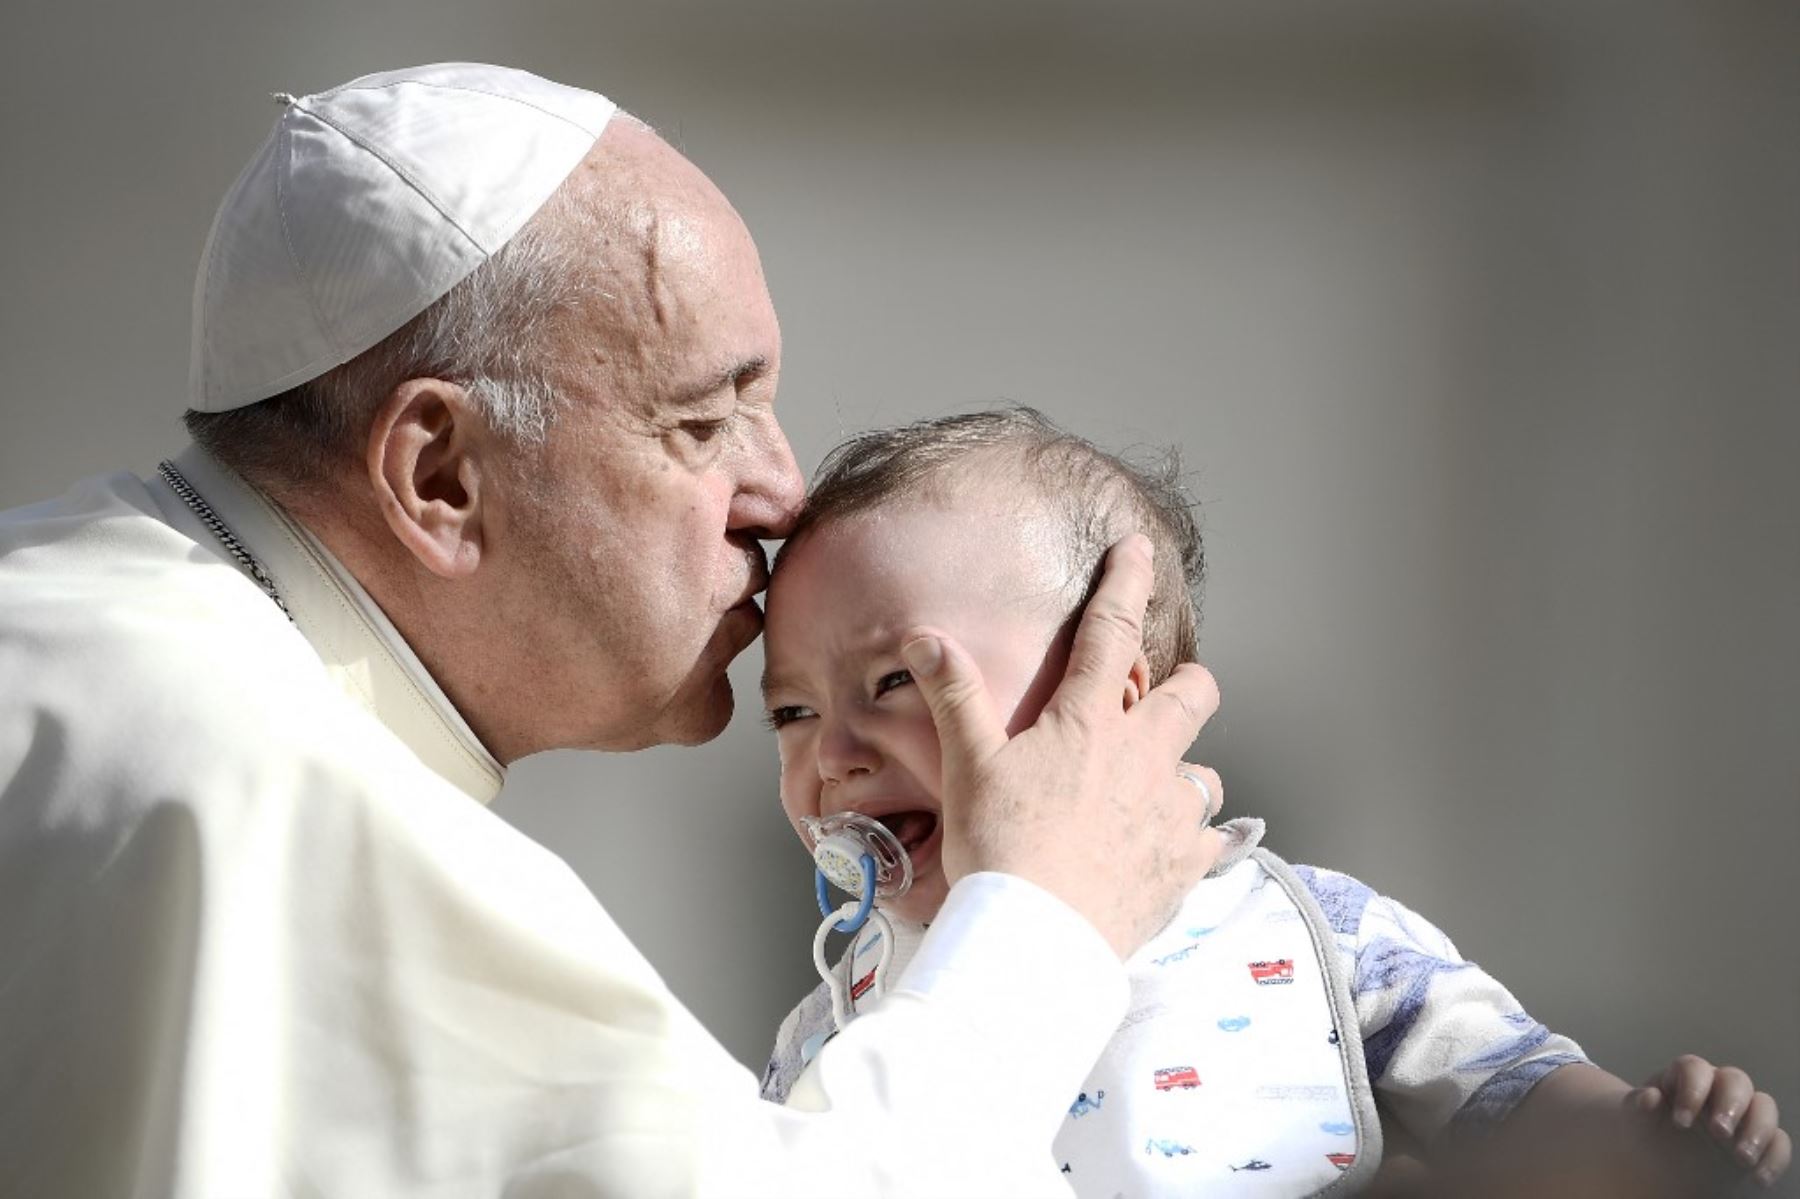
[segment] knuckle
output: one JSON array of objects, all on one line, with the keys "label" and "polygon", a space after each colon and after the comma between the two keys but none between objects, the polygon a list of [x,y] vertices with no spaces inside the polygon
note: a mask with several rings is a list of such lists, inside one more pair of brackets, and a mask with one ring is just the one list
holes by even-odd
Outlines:
[{"label": "knuckle", "polygon": [[1165,690],[1171,694],[1182,696],[1196,715],[1211,715],[1217,711],[1220,703],[1220,694],[1216,680],[1209,670],[1195,663],[1184,663],[1176,668],[1158,690]]},{"label": "knuckle", "polygon": [[1169,704],[1183,721],[1190,723],[1197,722],[1203,716],[1203,711],[1199,706],[1194,697],[1180,690],[1175,690],[1168,693],[1166,698]]},{"label": "knuckle", "polygon": [[1130,641],[1133,646],[1141,644],[1142,634],[1142,612],[1109,597],[1097,596],[1090,603],[1087,613],[1089,619],[1095,627],[1107,635]]}]

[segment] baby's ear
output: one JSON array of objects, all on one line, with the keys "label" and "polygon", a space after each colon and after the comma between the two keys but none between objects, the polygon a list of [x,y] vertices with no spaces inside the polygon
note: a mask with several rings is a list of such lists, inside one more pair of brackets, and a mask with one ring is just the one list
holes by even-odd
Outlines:
[{"label": "baby's ear", "polygon": [[1123,696],[1123,708],[1128,711],[1148,693],[1149,687],[1149,665],[1145,656],[1140,652],[1126,681]]}]

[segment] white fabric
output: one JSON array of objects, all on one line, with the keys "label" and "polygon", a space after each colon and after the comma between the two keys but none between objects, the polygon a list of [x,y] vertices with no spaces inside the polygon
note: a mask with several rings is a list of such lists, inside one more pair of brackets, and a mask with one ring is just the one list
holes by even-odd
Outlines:
[{"label": "white fabric", "polygon": [[[1262,822],[1238,819],[1223,827],[1235,844],[1226,862],[1192,891],[1172,921],[1130,959],[1131,1008],[1068,1108],[1053,1149],[1079,1199],[1111,1199],[1116,1195],[1290,1197],[1340,1193],[1366,1184],[1381,1156],[1376,1104],[1425,1144],[1459,1121],[1500,1121],[1547,1072],[1583,1058],[1579,1046],[1530,1019],[1500,982],[1460,956],[1445,935],[1416,914],[1344,874],[1288,864],[1257,845]],[[764,1083],[764,1096],[778,1098],[812,1080],[807,1052],[824,1041],[831,1017],[816,990],[783,1021]],[[867,937],[853,944],[837,965],[846,983],[866,973]],[[895,960],[904,960],[911,938],[900,928]]]},{"label": "white fabric", "polygon": [[[1046,1150],[1070,1094],[1125,1009],[1124,972],[1096,932],[1062,904],[1021,880],[987,874],[964,880],[888,1002],[824,1050],[803,1111],[760,1102],[754,1077],[703,1031],[569,869],[426,764],[420,748],[459,729],[430,679],[411,681],[443,723],[384,724],[392,704],[360,692],[306,638],[336,565],[263,528],[229,487],[205,496],[300,603],[295,624],[225,558],[166,487],[123,475],[86,482],[58,501],[0,514],[0,1074],[0,1178],[18,1195],[361,1196],[1067,1194]],[[345,618],[338,657],[356,661],[361,637],[388,638],[386,623]],[[411,658],[388,642],[399,674]]]},{"label": "white fabric", "polygon": [[282,111],[270,136],[230,188],[215,218],[197,273],[193,305],[190,406],[201,411],[223,411],[265,399],[333,368],[376,344],[438,299],[506,243],[561,185],[599,137],[616,109],[607,98],[507,68],[453,62],[370,75],[313,96],[281,97]]},{"label": "white fabric", "polygon": [[1359,1153],[1350,1085],[1324,967],[1296,904],[1252,858],[1195,888],[1169,926],[1132,958],[1132,1008],[1071,1106],[1055,1147],[1080,1197],[1115,1194],[1278,1196],[1312,1195],[1335,1183]]},{"label": "white fabric", "polygon": [[[256,546],[295,623],[335,685],[406,743],[420,761],[458,789],[485,804],[497,797],[504,779],[502,767],[485,748],[366,591],[304,527],[199,448],[191,445],[172,462],[215,510],[228,515],[228,525],[244,542]],[[204,546],[212,537],[194,513],[157,488],[170,524]]]}]

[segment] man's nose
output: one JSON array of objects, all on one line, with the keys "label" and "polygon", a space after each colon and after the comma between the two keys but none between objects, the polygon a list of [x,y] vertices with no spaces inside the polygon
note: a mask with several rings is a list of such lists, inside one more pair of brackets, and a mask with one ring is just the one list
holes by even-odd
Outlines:
[{"label": "man's nose", "polygon": [[748,475],[734,500],[732,527],[753,532],[762,539],[784,539],[792,527],[804,500],[805,483],[786,437],[779,424],[771,420],[751,448]]}]

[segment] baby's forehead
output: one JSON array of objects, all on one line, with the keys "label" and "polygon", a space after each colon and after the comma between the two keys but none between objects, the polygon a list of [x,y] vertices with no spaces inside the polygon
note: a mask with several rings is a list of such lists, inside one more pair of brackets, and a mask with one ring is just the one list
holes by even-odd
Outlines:
[{"label": "baby's forehead", "polygon": [[850,526],[876,530],[903,521],[911,528],[957,528],[974,521],[1051,517],[1056,512],[1049,497],[1012,452],[991,449],[977,452],[891,490],[876,494],[856,494],[842,503],[810,508],[802,523],[806,529]]},{"label": "baby's forehead", "polygon": [[981,480],[934,478],[901,492],[860,503],[844,510],[812,513],[797,536],[784,546],[775,564],[778,572],[789,560],[816,545],[828,552],[844,553],[855,550],[875,549],[878,563],[946,549],[945,538],[980,537],[1000,543],[1019,527],[1021,517],[1029,518],[1034,514],[1015,492]]},{"label": "baby's forehead", "polygon": [[[917,490],[846,514],[827,516],[805,527],[800,536],[783,547],[774,569],[770,596],[820,586],[828,576],[835,585],[853,584],[872,598],[900,591],[916,599],[935,594],[975,595],[1010,609],[1060,602],[1071,583],[1066,521],[1047,505],[1022,502],[1019,492],[977,481],[957,486]],[[792,567],[804,559],[816,568],[796,572]]]}]

